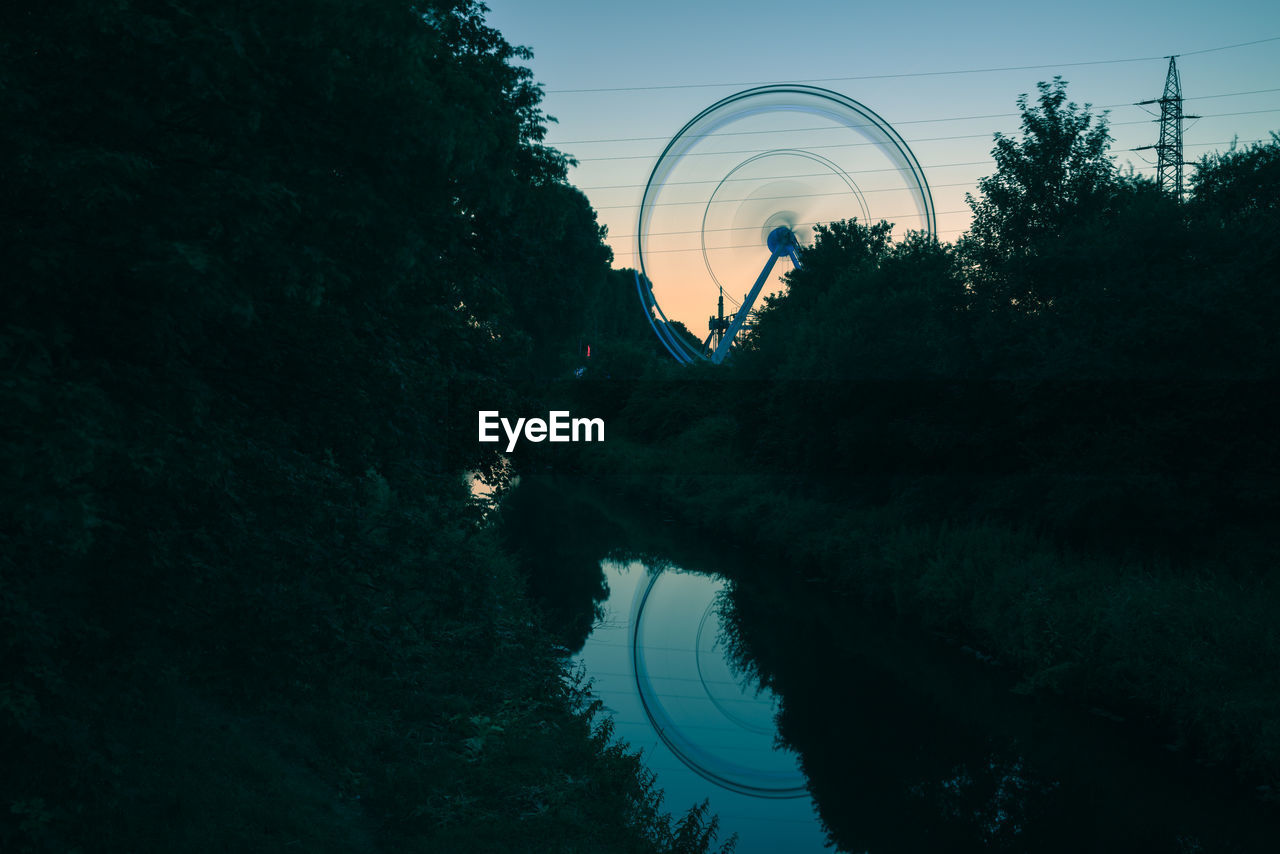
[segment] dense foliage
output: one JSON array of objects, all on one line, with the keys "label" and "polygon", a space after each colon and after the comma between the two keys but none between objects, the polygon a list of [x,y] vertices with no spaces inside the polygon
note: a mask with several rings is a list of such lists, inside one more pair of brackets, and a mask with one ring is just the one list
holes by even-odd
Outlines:
[{"label": "dense foliage", "polygon": [[787,556],[828,590],[966,638],[1018,668],[1029,691],[1057,691],[1154,715],[1203,755],[1273,780],[1280,774],[1280,727],[1274,620],[1280,610],[1275,519],[1280,515],[1280,354],[1270,332],[1280,325],[1280,138],[1206,157],[1197,166],[1186,202],[1163,193],[1150,181],[1114,168],[1105,121],[1067,100],[1065,84],[1058,80],[1022,102],[1023,134],[995,139],[995,172],[979,184],[972,230],[952,246],[917,233],[896,237],[887,223],[835,222],[818,228],[784,294],[768,302],[755,329],[721,370],[682,369],[673,381],[638,384],[620,413],[602,473],[629,475],[632,486],[701,524]]},{"label": "dense foliage", "polygon": [[480,522],[461,475],[494,462],[450,429],[448,410],[536,394],[539,381],[571,368],[581,339],[618,284],[587,201],[565,182],[565,157],[544,146],[538,87],[473,0],[330,0],[258,4],[132,0],[109,3],[6,3],[0,14],[0,173],[5,271],[0,302],[0,756],[0,847],[7,851],[446,850],[701,850],[713,827],[696,811],[677,826],[659,813],[651,779],[593,723],[587,694],[570,682],[522,592],[524,579]]},{"label": "dense foliage", "polygon": [[1275,143],[1207,158],[1198,167],[1191,202],[1181,206],[1143,179],[1118,173],[1110,163],[1106,126],[1066,100],[1064,83],[1043,86],[1036,106],[1023,101],[1023,139],[996,138],[996,173],[981,182],[973,229],[953,248],[916,233],[891,243],[887,224],[842,222],[820,227],[785,295],[768,306],[739,360],[737,374],[762,384],[743,413],[755,457],[775,468],[836,475],[841,496],[858,501],[858,487],[845,476],[864,473],[874,494],[885,487],[947,518],[996,516],[1091,547],[1207,554],[1223,532],[1245,528],[1261,536],[1280,507],[1274,434],[1280,360],[1265,331],[1280,321],[1275,285],[1280,252],[1277,242]]},{"label": "dense foliage", "polygon": [[[1029,687],[1107,694],[1161,710],[1212,754],[1273,775],[1280,766],[1274,662],[1276,467],[1273,331],[1280,326],[1280,140],[1203,159],[1184,205],[1111,166],[1105,124],[1068,101],[1059,82],[1023,104],[1023,137],[996,140],[996,173],[980,185],[973,231],[955,247],[856,221],[826,225],[729,369],[631,387],[608,379],[645,373],[660,380],[627,271],[613,271],[590,205],[565,180],[566,158],[546,146],[537,86],[473,0],[291,0],[254,6],[205,0],[76,1],[0,8],[0,173],[5,279],[0,299],[0,735],[0,848],[6,850],[706,850],[715,826],[699,808],[677,823],[662,814],[652,780],[593,718],[589,695],[563,673],[558,644],[578,644],[602,590],[560,567],[532,575],[534,597],[578,601],[560,634],[545,633],[524,590],[529,578],[470,501],[463,472],[502,472],[469,431],[479,404],[541,410],[550,399],[590,399],[616,418],[596,467],[666,472],[650,483],[685,514],[803,555],[826,585],[981,638],[1025,670]],[[551,387],[582,363],[592,342],[591,385]],[[566,562],[590,563],[585,548],[563,550]]]}]

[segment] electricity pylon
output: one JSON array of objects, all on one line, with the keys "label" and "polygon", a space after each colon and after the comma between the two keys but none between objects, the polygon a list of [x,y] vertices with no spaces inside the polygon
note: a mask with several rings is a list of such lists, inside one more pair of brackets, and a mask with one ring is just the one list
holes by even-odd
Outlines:
[{"label": "electricity pylon", "polygon": [[1157,150],[1157,182],[1161,189],[1171,193],[1181,202],[1184,191],[1184,165],[1192,165],[1183,160],[1183,119],[1200,117],[1183,115],[1181,86],[1175,56],[1170,56],[1164,91],[1162,98],[1138,102],[1139,105],[1159,104],[1161,108],[1159,142],[1153,146],[1143,146],[1132,150],[1136,151],[1153,149]]}]

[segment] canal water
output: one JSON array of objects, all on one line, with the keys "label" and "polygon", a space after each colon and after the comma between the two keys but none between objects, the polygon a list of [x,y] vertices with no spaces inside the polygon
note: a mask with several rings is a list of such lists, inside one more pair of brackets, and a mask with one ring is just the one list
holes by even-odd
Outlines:
[{"label": "canal water", "polygon": [[805,568],[735,550],[663,516],[539,486],[519,487],[508,500],[503,519],[508,541],[527,568],[531,591],[614,722],[616,735],[642,754],[665,794],[664,808],[677,815],[705,799],[720,822],[721,839],[736,833],[739,852],[869,851],[874,852],[1271,852],[1280,851],[1280,817],[1274,804],[1223,770],[1198,766],[1156,724],[1023,691],[1007,670],[974,650],[841,599],[805,581]]},{"label": "canal water", "polygon": [[722,837],[737,833],[739,854],[759,852],[822,852],[826,840],[795,752],[779,746],[775,719],[779,708],[776,696],[734,665],[719,611],[727,583],[720,577],[631,562],[605,561],[600,566],[610,593],[598,623],[577,658],[614,721],[616,735],[643,753],[647,766],[655,772],[669,809],[709,799],[710,810],[719,817]]}]

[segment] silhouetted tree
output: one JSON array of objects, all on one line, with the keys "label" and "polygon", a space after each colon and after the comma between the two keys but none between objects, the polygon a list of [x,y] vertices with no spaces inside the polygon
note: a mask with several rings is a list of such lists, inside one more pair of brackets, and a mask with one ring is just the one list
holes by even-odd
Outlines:
[{"label": "silhouetted tree", "polygon": [[966,195],[974,215],[970,231],[960,240],[960,248],[969,266],[977,296],[997,304],[1017,303],[1023,310],[1034,310],[1057,295],[1039,281],[1041,270],[1034,261],[1044,243],[1060,237],[1068,226],[1083,219],[1097,217],[1106,212],[1115,185],[1116,169],[1109,155],[1110,137],[1105,119],[1092,116],[1087,104],[1082,108],[1067,100],[1066,83],[1057,77],[1053,83],[1038,83],[1039,96],[1033,105],[1024,94],[1018,101],[1022,126],[1021,138],[1015,139],[998,133],[992,153],[997,171],[979,181],[979,197]]},{"label": "silhouetted tree", "polygon": [[[534,629],[518,576],[468,501],[463,475],[494,460],[474,439],[475,399],[519,400],[537,378],[569,364],[590,302],[606,280],[608,251],[582,194],[566,185],[566,158],[545,145],[540,89],[473,0],[286,0],[268,4],[72,1],[1,6],[0,220],[5,266],[0,309],[0,645],[5,684],[0,688],[0,850],[68,850],[500,850],[525,837],[559,850],[657,849],[656,795],[624,752],[593,735],[546,637]],[[452,402],[472,408],[467,442],[448,428]]]}]

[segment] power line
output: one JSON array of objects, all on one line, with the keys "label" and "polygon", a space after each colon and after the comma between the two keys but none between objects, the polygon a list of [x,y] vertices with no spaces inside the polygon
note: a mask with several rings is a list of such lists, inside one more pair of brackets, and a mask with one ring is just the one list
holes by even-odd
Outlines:
[{"label": "power line", "polygon": [[[833,173],[826,171],[821,173],[810,172],[781,175],[718,179],[701,179],[664,182],[664,186],[692,186],[696,185],[780,180],[797,178],[826,177]],[[641,189],[647,186],[646,182],[626,184],[578,186],[581,191],[592,191],[626,189]],[[989,157],[983,160],[936,164],[926,164],[921,167],[927,169],[951,168],[989,164],[993,161]],[[846,175],[858,175],[885,172],[902,172],[900,166],[847,171]],[[1276,112],[1280,112],[1280,108],[1264,110],[1217,114],[1199,118],[1234,116]],[[1142,121],[1122,123],[1127,125],[1145,123]],[[1279,89],[1256,91],[1265,92],[1280,91]],[[1202,145],[1212,145],[1221,143],[1207,143]],[[1255,94],[1253,93],[1233,93],[1237,94]],[[1204,96],[1208,97],[1226,97],[1224,96]]]},{"label": "power line", "polygon": [[[648,142],[669,140],[670,136],[645,136],[638,137],[585,139],[581,140],[549,140],[545,144],[555,147],[574,145],[631,142]],[[837,125],[829,125],[822,127],[802,128],[782,130],[724,131],[685,137],[692,140],[708,136],[741,136],[774,133],[792,133],[827,130],[838,130],[851,126]],[[1019,117],[1020,113],[998,113],[928,119],[894,121],[894,126],[913,124],[939,123],[982,119]],[[1272,88],[1242,92],[1216,94],[1182,99],[1186,101],[1199,100],[1278,92],[1280,88]],[[1095,107],[1103,110],[1136,106],[1132,101]]]},{"label": "power line", "polygon": [[[823,83],[847,81],[910,78],[1031,70],[1054,68],[1063,68],[1118,64],[1168,59],[1169,52],[1158,56],[1152,56],[1019,66],[1011,66],[924,72],[917,72],[802,79],[787,82],[798,83]],[[576,94],[651,91],[706,88],[749,87],[774,84],[779,81],[757,81],[749,82],[693,83],[619,87],[603,87],[548,90],[547,94]],[[1280,40],[1280,36],[1192,51],[1181,51],[1176,55],[1189,56],[1241,48]]]},{"label": "power line", "polygon": [[[759,249],[762,245],[758,242],[753,243],[706,247],[705,251],[712,252],[745,249]],[[645,255],[678,253],[685,252],[704,252],[703,247],[692,247],[657,249],[646,250]],[[960,210],[940,212],[944,214],[966,213],[969,211]],[[903,216],[903,214],[888,215],[880,219],[890,220],[898,216]],[[620,254],[634,255],[633,250]]]},{"label": "power line", "polygon": [[[702,247],[691,247],[687,248],[676,248],[645,250],[646,257],[651,255],[696,252],[703,252]],[[755,243],[714,247],[708,247],[707,252],[746,249],[760,249],[761,243]],[[614,252],[615,256],[634,256],[638,253],[633,250]],[[956,233],[964,231],[964,229],[956,229],[937,233]]]},{"label": "power line", "polygon": [[[1267,141],[1262,139],[1244,140],[1230,140],[1200,143],[1185,147],[1206,147],[1231,144],[1246,145]],[[702,252],[702,246],[689,248],[649,250],[646,254],[665,254],[685,252]],[[759,248],[757,243],[733,246],[712,247],[707,251],[738,249]],[[609,235],[609,240],[635,240],[636,234]],[[693,231],[658,232],[650,236],[671,236],[699,232]],[[632,257],[637,254],[634,250],[614,251],[615,257]],[[937,235],[963,233],[966,229],[947,229],[935,231]],[[970,212],[965,210],[938,211],[939,216],[965,213]],[[820,194],[794,194],[784,198],[803,198],[813,195],[833,195],[828,193]],[[879,218],[891,220],[897,216],[909,216],[916,212],[906,214],[886,215]],[[1134,171],[1150,171],[1158,168],[1150,164],[1146,167],[1141,167]],[[711,231],[730,231],[738,229],[729,228],[727,229],[711,229]],[[939,185],[940,186],[966,186],[963,184]],[[614,206],[616,207],[636,207],[632,206]]]},{"label": "power line", "polygon": [[[819,172],[810,172],[781,175],[734,178],[719,180],[713,179],[664,182],[663,186],[689,186],[707,184],[717,185],[731,183],[767,181],[819,177],[830,177],[833,173],[829,171]],[[983,160],[921,166],[925,169],[936,169],[983,165],[989,164],[993,161],[989,157]],[[646,187],[644,182],[635,184],[595,186],[591,187],[579,187],[580,190],[639,189]],[[901,167],[884,167],[872,169],[853,170],[843,173],[850,176],[885,172],[902,172]]]},{"label": "power line", "polygon": [[[785,175],[716,179],[674,181],[664,182],[663,186],[684,186],[743,182],[831,176],[830,170],[820,173],[814,172]],[[595,190],[628,189],[640,189],[646,187],[646,183],[633,183],[635,184],[582,186],[577,188],[582,191]],[[984,165],[992,162],[990,157],[983,160],[929,165],[921,167],[927,169],[936,169],[980,165]],[[847,171],[845,175],[856,175],[883,172],[901,172],[901,167],[883,167],[881,168]]]},{"label": "power line", "polygon": [[[575,158],[579,163],[592,162],[606,162],[628,160],[652,160],[654,156],[650,153],[639,155],[626,155],[584,158]],[[907,140],[909,144],[924,142],[987,138],[992,135],[988,133],[919,138]],[[701,157],[760,153],[758,148],[704,152],[692,151],[683,155],[689,157]],[[839,143],[808,146],[806,150],[845,148],[858,147],[879,144],[871,140],[853,143]],[[1200,118],[1225,117],[1280,112],[1280,108],[1273,109],[1214,114],[1205,115]],[[1111,127],[1146,124],[1148,119],[1112,123]],[[786,131],[777,131],[774,133],[786,133]]]},{"label": "power line", "polygon": [[[745,136],[776,133],[791,133],[838,130],[866,127],[879,127],[875,125],[841,125],[834,124],[825,126],[789,129],[777,129],[746,131],[722,131],[686,136],[685,139],[694,140],[710,137],[733,136]],[[667,141],[669,136],[650,136],[646,137],[607,138],[567,141],[550,141],[546,144],[556,147],[571,145],[626,142]],[[1018,113],[999,113],[934,119],[908,120],[894,122],[894,126],[910,124],[933,123],[982,119],[1016,117]]]},{"label": "power line", "polygon": [[[793,199],[846,195],[844,191],[813,193],[794,193],[783,196],[767,197],[757,197],[720,200],[720,203]],[[1243,141],[1237,139],[1193,144],[1185,147],[1208,147],[1216,145],[1239,144],[1245,145],[1267,141],[1261,139],[1247,140]],[[682,206],[706,204],[706,200],[695,200],[683,202],[656,202],[650,207]],[[634,203],[593,207],[596,211],[622,209],[635,209],[640,207]],[[930,185],[932,189],[972,186],[972,182],[959,182],[955,183]],[[883,192],[905,192],[906,188],[875,188],[861,191],[864,193]],[[655,233],[651,236],[666,236],[691,233],[698,233],[698,229]],[[611,235],[608,237],[613,240],[634,239],[636,234]],[[992,161],[976,161],[971,164],[943,164],[942,166],[981,165]],[[1153,163],[1141,168],[1135,171],[1152,170],[1157,168]],[[963,213],[967,211],[940,211],[938,215]],[[726,229],[709,229],[709,231],[738,230],[732,228]],[[901,171],[899,170],[867,170],[871,171]],[[930,166],[924,168],[941,168],[941,166]],[[685,182],[689,183],[716,183],[714,182]],[[692,251],[690,250],[661,250],[665,251]],[[817,175],[825,175],[830,173],[813,173]],[[781,178],[799,176],[777,176]],[[900,214],[894,216],[903,216],[912,214]],[[890,218],[886,215],[879,218]]]},{"label": "power line", "polygon": [[[640,155],[595,157],[587,158],[575,158],[579,163],[630,160],[654,160],[652,153]],[[980,138],[990,137],[989,132],[980,134],[958,135],[907,140],[910,143]],[[716,151],[712,152],[689,152],[684,156],[705,156],[747,154],[759,153],[760,149],[756,149]],[[806,150],[856,147],[879,144],[869,141],[855,143],[828,144],[813,146],[808,146]]]},{"label": "power line", "polygon": [[[693,229],[659,232],[651,232],[647,237],[672,236],[706,233],[740,231],[750,231],[755,230],[757,226],[737,226],[705,229]],[[616,240],[633,239],[638,235],[632,234],[614,235],[610,234],[610,238]],[[882,215],[880,219],[892,219],[902,216],[913,216],[919,212],[911,212],[904,214]],[[966,210],[936,211],[937,216],[970,212]],[[797,226],[808,226],[817,225],[825,221],[803,221],[793,224]],[[837,194],[809,194],[813,195],[839,195]],[[780,198],[794,198],[792,195]],[[730,247],[710,247],[717,249]],[[951,186],[965,186],[959,184]]]},{"label": "power line", "polygon": [[[782,196],[767,196],[718,200],[718,203],[795,199],[847,195],[847,190],[834,192],[792,193]],[[1209,147],[1217,145],[1240,144],[1247,145],[1267,140],[1258,139],[1241,141],[1237,139],[1192,144],[1184,147]],[[662,207],[700,205],[707,204],[707,200],[654,202],[648,207]],[[639,205],[634,203],[602,206],[594,206],[595,211],[626,209],[638,209]],[[907,192],[908,188],[899,187],[860,189],[862,193],[889,192]],[[936,189],[973,186],[972,182],[958,182],[954,183],[930,185],[931,189]],[[635,238],[634,234],[627,235],[609,235],[612,239]],[[965,165],[981,165],[992,161],[975,161],[974,164],[943,164],[952,166]],[[894,169],[869,171],[903,171]],[[1153,165],[1141,168],[1152,169],[1157,168]],[[828,175],[831,173],[813,173],[817,175]],[[691,183],[717,183],[715,182],[687,182]],[[939,213],[956,213],[954,210]],[[800,176],[777,176],[783,178]],[[761,178],[756,180],[774,180]]]},{"label": "power line", "polygon": [[[742,198],[731,198],[715,200],[699,199],[687,201],[654,202],[648,208],[708,205],[712,203],[723,204],[739,202],[774,201],[807,198],[815,198],[851,195],[847,188],[842,190],[818,192],[792,193],[776,196],[762,196]],[[858,189],[862,194],[889,192],[903,193],[910,190],[905,187],[888,187],[886,188]],[[635,204],[618,204],[596,207],[596,211],[635,208],[639,207]],[[960,182],[957,183],[930,185],[932,189],[972,186],[972,182]]]},{"label": "power line", "polygon": [[[646,250],[646,257],[652,254],[665,254],[687,252],[702,252],[701,247],[693,248]],[[934,235],[960,234],[965,233],[968,229],[962,228],[935,230]],[[622,257],[635,257],[637,253],[633,250],[614,250],[615,259]],[[740,246],[726,247],[716,247],[720,249],[760,249],[760,244],[754,243]],[[726,298],[731,298],[727,291]]]},{"label": "power line", "polygon": [[[1213,48],[1209,48],[1192,51],[1183,51],[1174,55],[1187,56],[1196,55],[1244,47],[1274,41],[1280,40],[1280,36],[1260,39],[1253,41],[1224,46]],[[1168,54],[1159,58],[1166,58]]]}]

